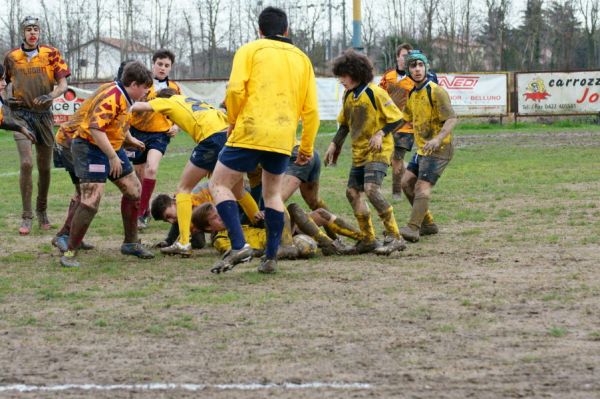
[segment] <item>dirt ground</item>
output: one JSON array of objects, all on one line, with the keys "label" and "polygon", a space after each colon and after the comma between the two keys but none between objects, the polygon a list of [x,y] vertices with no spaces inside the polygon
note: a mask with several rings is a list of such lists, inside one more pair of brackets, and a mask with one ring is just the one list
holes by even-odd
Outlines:
[{"label": "dirt ground", "polygon": [[[0,392],[0,397],[40,398],[140,398],[145,397],[276,398],[600,398],[600,272],[600,252],[596,238],[586,242],[582,237],[600,233],[600,216],[590,210],[591,225],[566,224],[563,213],[554,216],[554,223],[520,223],[521,212],[509,219],[448,223],[439,233],[387,259],[368,255],[284,262],[276,276],[257,276],[253,271],[258,262],[240,266],[227,275],[212,276],[197,265],[205,259],[215,259],[214,251],[202,250],[191,260],[164,258],[145,268],[136,263],[125,264],[120,275],[100,274],[92,278],[69,273],[61,297],[41,298],[37,286],[6,297],[0,304],[0,386],[12,385],[177,383],[210,384],[201,392],[122,390],[110,391]],[[523,146],[544,141],[546,146],[600,145],[600,132],[547,135],[526,133],[460,137],[459,148],[505,140]],[[367,389],[300,389],[220,390],[213,384],[284,383],[308,383],[317,381],[371,384]],[[504,200],[495,205],[517,210],[526,206],[526,199]],[[568,206],[569,198],[558,198],[538,204],[542,207]],[[600,182],[594,182],[585,189],[600,192]],[[47,264],[51,255],[43,254],[37,262]],[[148,291],[122,294],[133,288]],[[34,266],[22,266],[33,273]],[[555,240],[545,238],[550,231]]]}]

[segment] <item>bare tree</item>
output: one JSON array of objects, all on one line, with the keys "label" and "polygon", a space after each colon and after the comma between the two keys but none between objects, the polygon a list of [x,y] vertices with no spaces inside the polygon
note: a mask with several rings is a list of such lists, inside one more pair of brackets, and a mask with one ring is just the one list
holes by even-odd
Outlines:
[{"label": "bare tree", "polygon": [[600,0],[579,0],[579,10],[583,20],[583,25],[587,47],[587,67],[592,68],[598,66],[597,53],[597,40],[598,20],[600,17]]},{"label": "bare tree", "polygon": [[10,47],[13,48],[17,47],[21,40],[19,24],[22,18],[22,9],[21,0],[8,0],[8,3],[6,9],[8,11],[6,17],[2,18],[2,21],[8,32]]}]

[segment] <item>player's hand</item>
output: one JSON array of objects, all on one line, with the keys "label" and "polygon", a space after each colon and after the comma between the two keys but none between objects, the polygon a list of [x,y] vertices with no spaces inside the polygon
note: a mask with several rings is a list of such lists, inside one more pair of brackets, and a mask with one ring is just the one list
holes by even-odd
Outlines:
[{"label": "player's hand", "polygon": [[329,144],[328,148],[325,153],[323,159],[324,157],[324,165],[327,166],[331,165],[335,165],[335,155],[337,148],[336,144],[332,142],[332,143]]},{"label": "player's hand", "polygon": [[121,175],[122,171],[122,162],[120,158],[115,154],[114,156],[109,159],[110,168],[110,172],[109,173],[111,177],[115,179],[119,177]]},{"label": "player's hand", "polygon": [[35,134],[25,127],[21,127],[21,128],[20,132],[29,140],[33,143],[37,143],[37,142]]},{"label": "player's hand", "polygon": [[229,137],[233,131],[235,127],[235,125],[234,124],[230,124],[227,130],[227,137]]},{"label": "player's hand", "polygon": [[423,150],[426,154],[430,154],[436,151],[440,148],[441,144],[441,140],[437,137],[429,141],[424,145]]},{"label": "player's hand", "polygon": [[296,165],[303,166],[309,163],[312,158],[312,156],[308,156],[305,154],[299,151],[298,155],[295,162],[294,162]]},{"label": "player's hand", "polygon": [[131,139],[128,144],[129,144],[130,147],[140,151],[144,151],[145,149],[145,143],[141,141],[134,137],[131,137]]},{"label": "player's hand", "polygon": [[34,104],[40,106],[45,106],[51,104],[54,98],[50,94],[47,94],[43,95],[36,97],[33,101]]},{"label": "player's hand", "polygon": [[260,211],[256,213],[253,218],[254,219],[254,223],[257,223],[264,219],[264,211]]},{"label": "player's hand", "polygon": [[24,104],[23,101],[14,97],[11,97],[6,100],[6,104],[10,107],[18,107],[23,105]]},{"label": "player's hand", "polygon": [[383,131],[380,130],[373,135],[369,141],[369,149],[376,152],[380,152],[382,148],[382,140],[384,135]]},{"label": "player's hand", "polygon": [[167,132],[167,135],[170,137],[174,137],[180,130],[178,126],[174,124]]}]

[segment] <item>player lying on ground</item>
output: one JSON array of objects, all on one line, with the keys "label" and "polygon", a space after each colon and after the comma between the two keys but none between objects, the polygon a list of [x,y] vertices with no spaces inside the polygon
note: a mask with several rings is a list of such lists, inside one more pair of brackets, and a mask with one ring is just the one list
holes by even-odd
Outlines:
[{"label": "player lying on ground", "polygon": [[[363,236],[356,248],[359,253],[372,252],[385,254],[404,249],[405,245],[400,235],[392,207],[382,194],[381,187],[383,179],[386,175],[393,149],[393,139],[391,134],[402,122],[402,114],[391,99],[386,91],[372,83],[373,75],[373,66],[369,59],[364,55],[352,50],[348,50],[334,61],[333,72],[345,89],[342,109],[338,117],[339,128],[325,155],[325,165],[334,163],[341,150],[346,137],[349,132],[352,140],[352,164],[347,185],[346,196],[351,205]],[[379,245],[372,222],[369,208],[365,196],[377,211],[385,227],[385,237],[383,246]]]},{"label": "player lying on ground", "polygon": [[[183,171],[177,187],[176,199],[179,231],[179,239],[169,247],[160,250],[164,253],[189,256],[191,250],[190,237],[190,224],[192,209],[191,193],[196,184],[213,171],[219,154],[227,139],[228,122],[224,113],[206,102],[182,95],[177,95],[173,89],[163,89],[159,93],[157,98],[147,102],[138,102],[133,105],[132,111],[139,112],[158,112],[166,116],[174,123],[191,136],[196,145]],[[240,199],[243,193],[240,189],[236,198]]]},{"label": "player lying on ground", "polygon": [[[151,207],[152,215],[155,220],[162,220],[172,225],[166,239],[157,244],[165,254],[173,254],[167,248],[177,241],[179,234],[178,220],[176,200],[171,196],[164,194],[160,194],[153,199]],[[254,200],[249,192],[246,192],[238,202],[239,206],[244,212],[249,220],[253,221],[257,221],[261,220],[263,216]],[[208,184],[205,182],[197,185],[192,192],[191,199],[193,209],[207,202],[212,202],[212,198],[208,189]],[[191,248],[196,249],[202,249],[205,245],[205,241],[204,232],[198,230],[191,226]],[[191,251],[184,253],[179,252],[178,254],[186,257],[191,255]]]}]

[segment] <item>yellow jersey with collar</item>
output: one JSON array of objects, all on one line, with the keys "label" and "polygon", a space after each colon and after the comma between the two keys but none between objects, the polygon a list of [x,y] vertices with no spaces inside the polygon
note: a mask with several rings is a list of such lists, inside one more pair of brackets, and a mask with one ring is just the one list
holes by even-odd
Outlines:
[{"label": "yellow jersey with collar", "polygon": [[156,98],[148,102],[153,111],[161,113],[167,117],[192,137],[197,144],[216,133],[226,130],[228,127],[227,117],[224,113],[204,101],[181,95],[175,95],[168,98]]},{"label": "yellow jersey with collar", "polygon": [[[242,225],[242,229],[245,240],[253,249],[260,250],[264,250],[266,247],[266,229],[254,227],[247,225]],[[226,230],[216,233],[212,240],[212,245],[218,252],[223,253],[230,249],[231,249],[231,242]]]},{"label": "yellow jersey with collar", "polygon": [[[448,94],[444,88],[431,81],[427,81],[424,85],[415,89],[409,96],[404,112],[406,121],[412,122],[414,129],[418,155],[427,155],[439,158],[448,159],[452,158],[453,153],[452,136],[452,132],[444,138],[439,149],[433,153],[427,154],[423,151],[423,146],[430,140],[438,136],[446,120],[456,117]],[[427,92],[430,91],[431,101]]]},{"label": "yellow jersey with collar", "polygon": [[386,91],[374,84],[370,83],[344,92],[343,105],[337,120],[340,125],[348,126],[350,136],[352,140],[352,158],[353,166],[359,167],[371,162],[381,162],[389,165],[394,146],[392,134],[385,135],[382,139],[382,148],[380,152],[369,149],[369,141],[375,133],[382,129],[385,125],[399,121],[403,116]]},{"label": "yellow jersey with collar", "polygon": [[113,149],[118,150],[122,147],[124,140],[129,129],[131,112],[129,112],[132,102],[125,89],[119,82],[113,82],[95,94],[89,107],[85,113],[81,115],[81,122],[74,136],[84,139],[95,145],[96,145],[90,130],[94,129],[105,133]]},{"label": "yellow jersey with collar", "polygon": [[37,49],[38,54],[29,59],[25,51],[20,47],[9,51],[5,57],[4,62],[7,83],[12,83],[13,97],[18,100],[22,101],[25,108],[33,110],[44,111],[48,110],[51,105],[34,105],[33,100],[39,96],[48,94],[53,91],[55,85],[59,79],[70,76],[70,71],[66,63],[62,57],[58,49],[49,46],[41,45]]},{"label": "yellow jersey with collar", "polygon": [[[408,94],[415,86],[415,82],[406,75],[400,73],[394,68],[385,72],[380,81],[379,86],[386,90],[398,108],[402,111],[404,108],[408,99]],[[410,122],[406,122],[397,129],[397,132],[413,134],[414,130]]]},{"label": "yellow jersey with collar", "polygon": [[229,123],[236,126],[226,142],[227,146],[238,147],[290,155],[296,142],[296,133],[299,119],[302,119],[303,132],[300,143],[300,151],[304,154],[312,156],[315,137],[320,123],[319,119],[316,82],[312,65],[308,57],[300,50],[284,38],[258,39],[239,48],[234,57],[232,69],[227,89],[225,101]]},{"label": "yellow jersey with collar", "polygon": [[[140,131],[147,133],[165,133],[172,127],[173,122],[169,120],[167,116],[157,112],[132,112],[131,122],[131,126]],[[155,82],[148,92],[144,100],[140,101],[149,101],[157,98],[158,92],[164,88],[170,88],[176,91],[177,94],[181,94],[181,89],[176,83],[168,79],[167,78],[166,87],[157,88],[156,80]]]}]

